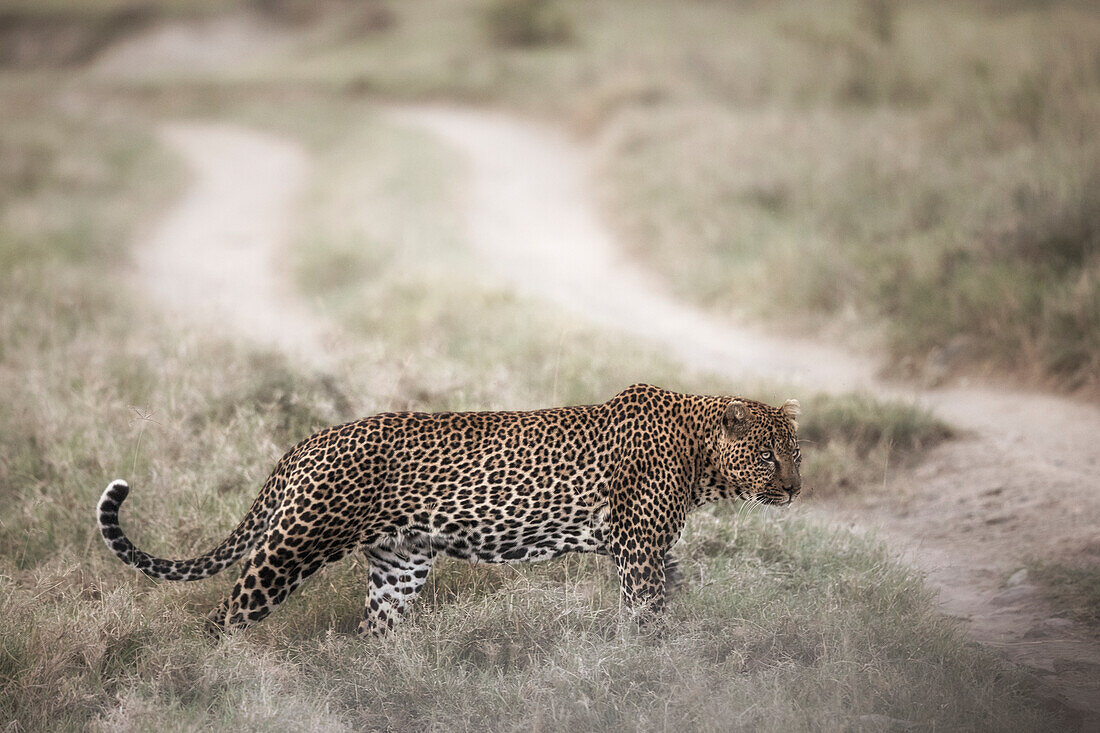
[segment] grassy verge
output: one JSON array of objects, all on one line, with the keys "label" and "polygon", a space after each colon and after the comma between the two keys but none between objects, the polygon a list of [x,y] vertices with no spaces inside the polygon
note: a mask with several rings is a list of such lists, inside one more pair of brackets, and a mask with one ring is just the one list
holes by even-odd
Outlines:
[{"label": "grassy verge", "polygon": [[[1059,5],[1056,12],[1020,8],[998,12],[976,4],[890,5],[891,33],[872,35],[858,3],[837,2],[795,11],[786,5],[706,6],[681,25],[707,21],[734,34],[704,34],[676,72],[676,99],[646,108],[628,104],[605,128],[611,147],[607,172],[621,227],[640,253],[666,273],[682,294],[720,310],[749,311],[778,322],[801,313],[814,326],[840,319],[849,332],[881,323],[899,370],[940,378],[966,365],[1016,372],[1027,379],[1096,391],[1100,362],[1100,201],[1097,197],[1100,148],[1090,130],[1100,121],[1100,75],[1096,74],[1100,14],[1082,5]],[[687,49],[687,38],[670,44]]]},{"label": "grassy verge", "polygon": [[811,477],[815,497],[824,498],[842,492],[861,491],[868,494],[884,482],[887,471],[912,463],[931,447],[952,437],[951,429],[924,409],[898,402],[880,401],[864,395],[849,394],[836,396],[816,395],[805,402],[805,418],[800,421],[800,441],[807,446],[804,452],[807,457],[804,472]]},{"label": "grassy verge", "polygon": [[890,33],[871,34],[860,3],[839,2],[798,11],[784,5],[710,6],[695,12],[730,33],[705,35],[678,70],[676,89],[696,81],[688,99],[659,104],[647,111],[628,105],[608,127],[611,200],[629,240],[688,296],[719,310],[749,311],[777,321],[803,314],[815,326],[840,319],[848,331],[880,323],[899,370],[938,379],[966,366],[1015,372],[1026,379],[1097,392],[1100,369],[1100,188],[1100,145],[1086,131],[1100,122],[1100,75],[1096,74],[1100,19],[1094,6],[1060,4],[1055,11],[1027,8],[998,11],[976,4],[889,5]]}]

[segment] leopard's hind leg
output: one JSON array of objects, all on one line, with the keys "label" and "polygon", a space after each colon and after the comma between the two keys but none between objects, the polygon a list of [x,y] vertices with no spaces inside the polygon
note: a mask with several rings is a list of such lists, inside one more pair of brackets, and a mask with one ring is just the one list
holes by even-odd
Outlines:
[{"label": "leopard's hind leg", "polygon": [[404,548],[400,551],[372,546],[364,550],[371,566],[367,599],[363,619],[358,628],[359,634],[381,636],[393,628],[424,583],[433,563],[433,552],[428,548]]},{"label": "leopard's hind leg", "polygon": [[244,627],[263,619],[307,578],[325,565],[344,557],[355,545],[345,536],[338,536],[306,538],[283,533],[275,522],[246,559],[241,574],[229,594],[208,617],[207,626],[211,632],[222,632]]}]

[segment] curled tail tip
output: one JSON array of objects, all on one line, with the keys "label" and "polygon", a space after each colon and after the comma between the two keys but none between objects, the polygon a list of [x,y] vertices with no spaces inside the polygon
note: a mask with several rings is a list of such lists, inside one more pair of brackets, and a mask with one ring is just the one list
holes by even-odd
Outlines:
[{"label": "curled tail tip", "polygon": [[129,493],[129,485],[123,480],[115,480],[110,483],[101,496],[97,505],[97,521],[102,538],[111,550],[128,564],[133,564],[124,556],[133,549],[119,526],[119,511],[121,503]]},{"label": "curled tail tip", "polygon": [[113,509],[117,510],[118,506],[125,500],[129,493],[130,488],[127,482],[121,479],[116,479],[110,483],[101,496],[98,504],[101,511],[105,509]]}]

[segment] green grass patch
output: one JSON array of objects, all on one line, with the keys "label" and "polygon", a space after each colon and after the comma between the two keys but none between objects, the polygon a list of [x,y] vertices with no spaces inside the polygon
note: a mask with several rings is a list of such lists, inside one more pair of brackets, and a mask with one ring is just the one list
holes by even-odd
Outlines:
[{"label": "green grass patch", "polygon": [[199,622],[200,604],[214,601],[221,581],[195,585],[152,584],[105,557],[79,563],[64,553],[34,573],[0,585],[0,604],[14,633],[4,635],[0,714],[32,730],[93,724],[126,728],[296,725],[332,729],[523,728],[627,730],[676,726],[709,731],[731,725],[767,731],[870,727],[865,716],[883,715],[928,728],[964,728],[979,722],[988,730],[1055,730],[1060,721],[1028,703],[1023,680],[995,668],[988,657],[939,615],[916,577],[892,563],[874,543],[765,512],[740,512],[731,505],[693,515],[681,547],[689,586],[671,601],[668,631],[662,639],[640,633],[617,610],[617,585],[608,562],[579,556],[536,565],[485,568],[447,561],[435,570],[408,623],[384,642],[362,640],[348,633],[358,618],[365,571],[355,560],[320,573],[262,626],[213,645],[203,639]]},{"label": "green grass patch", "polygon": [[[750,57],[784,53],[784,64],[759,68],[731,65],[755,82],[754,91],[726,100],[713,90],[684,92],[686,72],[677,86],[691,101],[623,112],[606,128],[615,146],[607,168],[621,228],[642,255],[668,276],[680,293],[719,311],[747,310],[784,323],[793,314],[820,320],[845,319],[857,332],[871,322],[885,325],[886,343],[901,368],[937,379],[975,363],[1067,389],[1096,389],[1100,296],[1095,219],[1097,140],[1083,132],[1100,121],[1100,77],[1095,72],[1100,15],[1082,6],[1060,6],[1060,12],[1022,11],[990,15],[975,7],[934,3],[895,9],[873,23],[836,2],[827,16],[808,12],[767,27],[770,10],[725,6],[728,27],[754,28]],[[700,66],[720,69],[716,48],[693,49]],[[1004,54],[1006,48],[1027,48],[1034,65]],[[956,35],[973,27],[988,41],[977,45]],[[815,88],[800,89],[802,73],[814,68]],[[862,34],[876,27],[877,41]]]},{"label": "green grass patch", "polygon": [[848,394],[844,395],[815,395],[803,401],[804,417],[800,419],[799,435],[805,458],[803,469],[804,481],[818,499],[856,490],[866,491],[884,482],[889,471],[910,464],[921,457],[925,451],[952,437],[952,429],[926,410],[917,406],[897,401],[879,400],[866,395]]},{"label": "green grass patch", "polygon": [[879,400],[866,395],[849,394],[837,396],[819,396],[812,399],[806,418],[800,421],[800,437],[816,445],[825,445],[831,442],[845,442],[863,457],[882,445],[888,445],[904,456],[914,455],[951,437],[952,433],[949,427],[926,410],[916,406],[900,402]]}]

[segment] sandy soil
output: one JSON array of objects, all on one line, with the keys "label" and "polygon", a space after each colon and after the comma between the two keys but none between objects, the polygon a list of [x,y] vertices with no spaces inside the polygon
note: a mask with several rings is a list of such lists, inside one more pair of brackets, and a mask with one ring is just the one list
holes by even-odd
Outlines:
[{"label": "sandy soil", "polygon": [[[732,385],[751,377],[785,380],[808,390],[866,390],[876,394],[917,399],[969,434],[935,450],[914,470],[884,475],[885,489],[837,506],[807,501],[804,509],[884,535],[906,558],[925,571],[946,612],[961,618],[972,636],[1035,672],[1051,697],[1083,713],[1089,726],[1100,723],[1100,645],[1076,624],[1058,615],[1024,577],[1005,582],[1029,558],[1100,554],[1100,495],[1095,477],[1100,460],[1100,410],[1055,397],[988,388],[915,391],[878,380],[875,363],[826,345],[763,334],[747,325],[720,321],[672,298],[657,278],[624,259],[594,210],[589,192],[593,157],[555,132],[494,114],[437,107],[393,110],[394,121],[429,131],[450,143],[468,158],[467,225],[470,244],[498,276],[528,295],[543,298],[601,324],[650,340],[688,365],[729,375]],[[309,173],[304,152],[284,140],[226,125],[187,123],[164,127],[163,138],[191,167],[194,182],[180,202],[137,248],[138,275],[157,301],[232,336],[245,336],[324,368],[333,350],[334,326],[294,295],[280,257],[290,227],[293,204]]]}]

